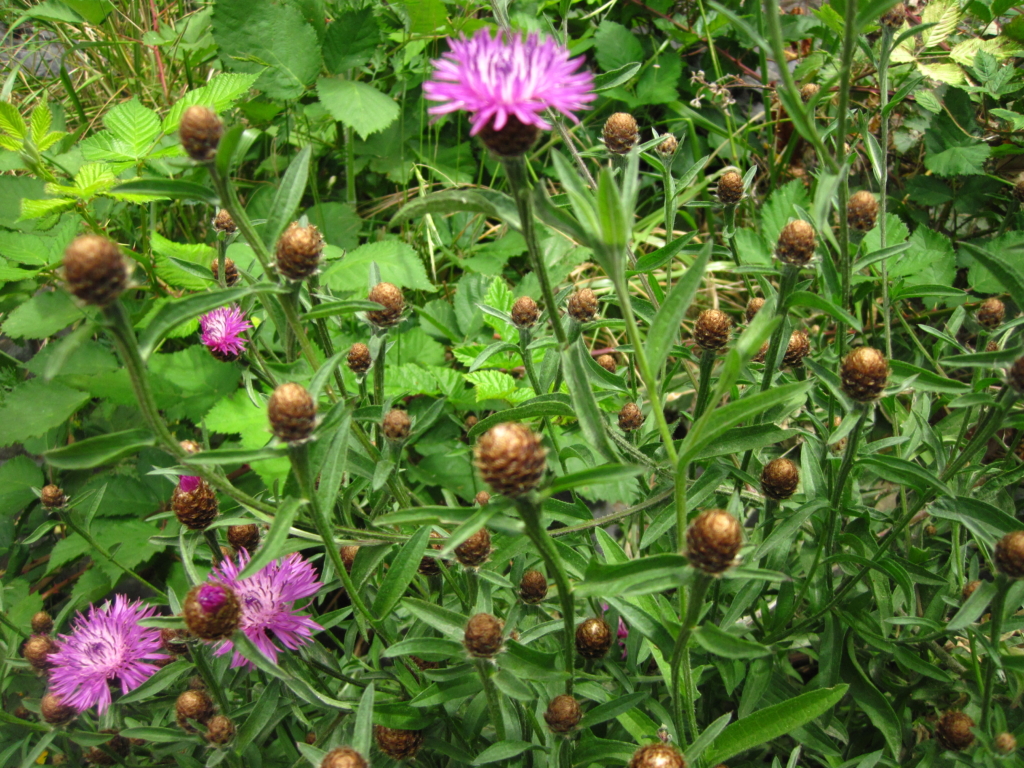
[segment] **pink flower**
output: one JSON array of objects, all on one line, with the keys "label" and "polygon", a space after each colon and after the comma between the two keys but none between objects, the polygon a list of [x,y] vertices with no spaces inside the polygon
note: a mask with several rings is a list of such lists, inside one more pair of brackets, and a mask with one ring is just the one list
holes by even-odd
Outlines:
[{"label": "pink flower", "polygon": [[142,606],[141,601],[131,602],[123,595],[117,595],[112,603],[108,600],[99,608],[92,606],[87,617],[79,612],[70,635],[60,635],[58,650],[47,658],[53,665],[50,678],[52,691],[67,705],[81,712],[95,705],[102,714],[112,702],[109,681],[117,679],[124,694],[138,687],[159,669],[153,662],[168,659],[167,655],[159,652],[161,641],[159,629],[138,626],[138,622],[155,614],[155,608]]},{"label": "pink flower", "polygon": [[245,340],[241,334],[252,327],[237,306],[219,308],[201,317],[200,322],[202,333],[201,342],[214,352],[226,357],[237,358],[245,349]]},{"label": "pink flower", "polygon": [[[295,601],[313,596],[322,587],[312,566],[296,552],[271,562],[251,577],[239,579],[238,575],[250,559],[248,552],[243,548],[238,554],[237,562],[227,559],[214,569],[211,579],[229,586],[237,595],[241,609],[240,628],[268,659],[276,663],[280,649],[271,638],[270,633],[288,649],[294,650],[310,642],[309,638],[322,627],[307,616],[298,613],[294,605]],[[230,667],[254,666],[236,651]],[[224,655],[233,649],[233,643],[227,639],[217,649],[214,655]]]},{"label": "pink flower", "polygon": [[196,476],[186,476],[184,475],[179,477],[178,489],[183,493],[192,493],[200,487],[202,481],[200,477]]},{"label": "pink flower", "polygon": [[550,107],[578,123],[574,111],[583,109],[595,98],[593,76],[589,71],[578,71],[584,57],[570,58],[569,51],[550,38],[542,40],[536,33],[524,38],[516,34],[510,41],[503,35],[493,36],[485,29],[481,29],[469,40],[463,36],[449,41],[450,51],[434,63],[434,77],[422,85],[426,99],[442,103],[428,109],[430,114],[438,115],[463,110],[471,113],[471,135],[475,135],[490,123],[495,132],[502,130],[509,119],[514,117],[524,124],[547,130],[552,126],[540,115]]}]

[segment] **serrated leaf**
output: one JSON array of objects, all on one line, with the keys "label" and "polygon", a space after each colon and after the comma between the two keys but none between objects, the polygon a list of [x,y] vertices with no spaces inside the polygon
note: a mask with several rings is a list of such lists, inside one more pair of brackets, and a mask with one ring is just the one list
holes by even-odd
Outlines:
[{"label": "serrated leaf", "polygon": [[33,110],[30,121],[32,140],[38,149],[45,149],[41,145],[46,138],[52,123],[52,112],[46,102],[40,102]]},{"label": "serrated leaf", "polygon": [[24,120],[15,106],[9,102],[5,101],[0,101],[0,130],[10,135],[19,139],[25,139],[28,135],[28,130]]},{"label": "serrated leaf", "polygon": [[321,78],[316,85],[321,102],[334,118],[355,131],[363,139],[388,127],[399,116],[399,107],[393,99],[367,83],[335,78]]},{"label": "serrated leaf", "polygon": [[515,380],[510,374],[492,370],[484,370],[465,374],[463,379],[477,387],[475,391],[477,402],[481,402],[492,399],[503,400],[510,398],[518,388]]},{"label": "serrated leaf", "polygon": [[960,85],[966,83],[966,77],[960,66],[954,63],[937,62],[933,63],[927,63],[920,60],[916,62],[919,71],[927,77],[951,85]]},{"label": "serrated leaf", "polygon": [[128,148],[128,152],[135,158],[144,158],[160,132],[160,121],[155,112],[141,105],[137,97],[133,97],[130,101],[121,103],[109,111],[104,117],[104,123],[114,136]]},{"label": "serrated leaf", "polygon": [[928,5],[922,14],[921,20],[922,24],[934,24],[936,25],[926,30],[923,37],[923,44],[927,49],[941,44],[953,33],[962,17],[962,13],[958,4],[955,0],[936,0]]},{"label": "serrated leaf", "polygon": [[56,382],[45,382],[40,379],[31,379],[18,385],[7,394],[0,408],[0,422],[4,426],[0,433],[0,447],[21,443],[30,438],[39,436],[64,423],[90,398],[89,394],[72,389]]},{"label": "serrated leaf", "polygon": [[206,85],[188,92],[179,100],[174,105],[163,120],[162,131],[166,134],[175,132],[178,128],[182,115],[187,108],[194,105],[203,105],[218,113],[224,112],[238,99],[247,93],[259,77],[259,74],[229,73],[220,73],[210,80]]}]

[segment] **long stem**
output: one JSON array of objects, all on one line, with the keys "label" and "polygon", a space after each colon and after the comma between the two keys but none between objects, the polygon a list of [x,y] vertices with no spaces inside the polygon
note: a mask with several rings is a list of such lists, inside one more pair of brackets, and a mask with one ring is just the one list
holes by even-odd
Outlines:
[{"label": "long stem", "polygon": [[[879,140],[881,155],[879,207],[879,223],[880,249],[884,250],[887,246],[886,214],[887,210],[888,162],[889,119],[885,112],[889,100],[888,85],[888,70],[893,31],[891,27],[883,24],[878,69],[880,101],[879,105],[881,121],[879,131]],[[880,267],[882,286],[883,315],[887,358],[892,358],[892,338],[890,301],[887,264],[888,259],[882,259]]]},{"label": "long stem", "polygon": [[531,352],[528,348],[532,335],[529,329],[525,328],[518,328],[520,352],[529,381],[536,395],[542,395],[543,391],[536,371]]},{"label": "long stem", "polygon": [[700,363],[700,374],[699,384],[694,413],[694,422],[700,419],[707,407],[710,396],[711,388],[711,376],[714,366],[717,354],[715,350],[707,349],[702,352]]},{"label": "long stem", "polygon": [[1001,630],[1003,617],[1009,585],[1007,578],[999,573],[996,580],[997,594],[992,606],[990,622],[990,652],[986,660],[986,667],[980,727],[983,732],[987,730],[992,701],[992,692],[997,664],[994,655],[998,654],[1001,640]]},{"label": "long stem", "polygon": [[506,741],[506,731],[497,690],[491,677],[491,662],[486,659],[477,659],[476,664],[487,702],[491,720],[495,729],[498,743]]},{"label": "long stem", "polygon": [[[785,323],[783,322],[773,331],[770,342],[769,349],[765,358],[765,367],[760,388],[762,392],[767,391],[777,370],[776,364],[779,351],[783,342]],[[783,266],[779,290],[776,297],[775,312],[775,317],[785,317],[787,311],[786,304],[798,277],[799,268],[788,264]]]},{"label": "long stem", "polygon": [[[849,225],[846,213],[849,196],[849,189],[847,165],[848,150],[847,145],[848,108],[853,56],[857,39],[856,18],[858,5],[857,0],[847,0],[845,9],[843,42],[841,51],[837,130],[834,136],[836,160],[833,165],[833,171],[842,174],[838,190],[839,220],[840,229],[839,236],[841,271],[842,308],[851,310],[852,260],[849,245]],[[843,356],[845,337],[845,328],[840,323],[837,332],[837,349],[839,357]]]},{"label": "long stem", "polygon": [[207,166],[213,183],[221,202],[222,207],[227,209],[240,232],[259,260],[266,275],[272,282],[280,283],[280,276],[272,267],[273,257],[255,230],[245,210],[241,205],[235,192],[234,186],[221,176],[212,164]]},{"label": "long stem", "polygon": [[[702,572],[695,572],[694,582],[687,596],[686,608],[681,628],[674,647],[671,662],[671,675],[673,718],[678,737],[682,739],[688,731],[688,739],[697,739],[697,729],[692,682],[684,686],[680,686],[680,677],[684,661],[688,664],[688,644],[704,603],[705,594],[712,581],[712,577]],[[684,732],[684,722],[688,730]]]}]

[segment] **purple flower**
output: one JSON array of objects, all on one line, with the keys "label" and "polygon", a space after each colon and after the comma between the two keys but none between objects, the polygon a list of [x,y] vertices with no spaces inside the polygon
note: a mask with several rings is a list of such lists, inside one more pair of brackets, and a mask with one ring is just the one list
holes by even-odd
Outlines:
[{"label": "purple flower", "polygon": [[201,317],[200,322],[202,332],[201,339],[202,343],[214,351],[228,357],[237,358],[245,349],[245,339],[240,335],[252,327],[237,306],[219,308]]},{"label": "purple flower", "polygon": [[578,70],[584,57],[571,59],[569,51],[550,38],[542,41],[536,33],[525,38],[516,34],[510,41],[503,35],[493,36],[485,29],[481,29],[469,40],[463,36],[449,41],[451,50],[432,63],[435,70],[432,79],[423,85],[425,98],[442,103],[428,109],[430,114],[438,115],[461,110],[471,112],[472,136],[490,124],[494,131],[501,131],[511,117],[517,118],[523,124],[546,130],[552,127],[541,115],[550,107],[578,123],[574,111],[582,109],[595,98],[592,73]]},{"label": "purple flower", "polygon": [[[251,577],[239,579],[238,575],[250,559],[248,552],[244,548],[238,552],[238,563],[228,558],[214,569],[211,579],[221,582],[234,590],[240,602],[241,616],[239,627],[267,658],[276,663],[280,648],[273,642],[270,632],[288,649],[294,650],[308,643],[312,633],[323,628],[307,616],[299,614],[294,607],[295,601],[313,596],[321,586],[313,566],[296,553],[271,562]],[[254,666],[237,651],[231,663],[231,667]],[[219,646],[214,654],[223,655],[234,647],[229,639]]]},{"label": "purple flower", "polygon": [[93,706],[102,714],[111,704],[110,680],[119,680],[122,693],[132,692],[160,668],[152,662],[168,659],[167,654],[159,653],[161,638],[159,629],[140,627],[138,621],[154,616],[155,608],[142,606],[141,601],[131,602],[123,595],[117,595],[112,604],[109,600],[99,608],[92,606],[87,617],[79,612],[70,635],[60,635],[59,650],[47,658],[54,665],[51,674],[51,690],[67,705],[81,712]]},{"label": "purple flower", "polygon": [[184,475],[179,477],[178,489],[183,493],[192,493],[200,487],[202,481],[200,477],[196,476],[186,476]]}]

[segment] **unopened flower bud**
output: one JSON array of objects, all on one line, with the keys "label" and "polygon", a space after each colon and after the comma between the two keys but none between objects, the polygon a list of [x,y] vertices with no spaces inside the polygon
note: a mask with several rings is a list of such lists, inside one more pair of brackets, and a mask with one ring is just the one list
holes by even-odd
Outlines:
[{"label": "unopened flower bud", "polygon": [[162,649],[174,655],[181,655],[187,652],[187,642],[188,634],[186,630],[170,628],[164,628],[160,630],[161,644]]},{"label": "unopened flower bud", "polygon": [[176,721],[179,726],[190,733],[196,731],[189,721],[196,721],[205,725],[213,716],[215,712],[213,701],[205,691],[192,689],[186,691],[179,695],[175,705]]},{"label": "unopened flower bud", "polygon": [[745,312],[745,318],[747,323],[750,323],[756,315],[765,304],[765,299],[758,297],[754,297],[749,300]]},{"label": "unopened flower bud", "polygon": [[982,302],[977,312],[976,317],[980,325],[989,330],[993,330],[999,327],[1005,319],[1005,305],[1001,300],[995,297],[990,297]]},{"label": "unopened flower bud", "polygon": [[363,756],[354,749],[347,747],[341,747],[330,751],[324,757],[319,768],[368,768],[367,762]]},{"label": "unopened flower bud", "polygon": [[180,524],[191,530],[205,530],[218,514],[218,503],[216,495],[212,488],[202,479],[194,476],[182,476],[172,495],[171,505],[176,517]]},{"label": "unopened flower bud", "polygon": [[502,622],[492,615],[487,613],[478,613],[472,617],[467,624],[464,634],[464,645],[471,656],[482,658],[491,658],[499,652],[503,644],[502,629]]},{"label": "unopened flower bud", "polygon": [[560,694],[552,699],[544,714],[544,718],[551,731],[555,733],[566,733],[574,729],[582,718],[582,711],[578,701],[572,695]]},{"label": "unopened flower bud", "polygon": [[532,604],[541,602],[546,597],[548,590],[547,580],[543,574],[535,570],[529,570],[524,573],[520,583],[519,592],[520,596],[524,602]]},{"label": "unopened flower bud", "polygon": [[640,429],[644,422],[645,418],[641,410],[635,403],[629,402],[623,406],[618,415],[618,426],[624,432],[631,432]]},{"label": "unopened flower bud", "polygon": [[611,631],[608,625],[603,619],[594,617],[585,620],[577,626],[575,634],[575,644],[577,652],[586,659],[598,659],[603,657],[611,646],[613,639]]},{"label": "unopened flower bud", "polygon": [[400,288],[390,283],[383,282],[375,285],[369,294],[368,299],[382,305],[382,310],[367,310],[366,315],[370,323],[379,328],[386,328],[399,324],[405,307],[404,296]]},{"label": "unopened flower bud", "polygon": [[300,442],[307,439],[312,435],[316,422],[317,405],[309,392],[299,384],[290,382],[278,386],[268,402],[268,415],[272,431],[281,440],[288,443]]},{"label": "unopened flower bud", "polygon": [[542,444],[542,439],[524,424],[508,422],[496,425],[481,436],[475,449],[475,463],[484,481],[496,492],[513,497],[524,495],[537,487],[546,470],[546,451]]},{"label": "unopened flower bud", "polygon": [[599,306],[598,299],[594,291],[588,288],[584,288],[577,291],[570,296],[568,302],[568,311],[571,317],[581,324],[587,323],[592,321],[596,318]]},{"label": "unopened flower bud", "polygon": [[487,560],[492,550],[490,533],[486,528],[482,528],[454,549],[456,558],[464,567],[479,567]]},{"label": "unopened flower bud", "polygon": [[183,611],[186,624],[193,635],[209,641],[227,638],[237,629],[240,618],[240,605],[235,592],[229,587],[223,584],[208,582],[191,588],[184,602]]},{"label": "unopened flower bud", "polygon": [[513,323],[517,328],[528,329],[535,325],[539,318],[540,314],[540,310],[534,299],[528,296],[523,296],[516,299],[511,310],[511,315]]},{"label": "unopened flower bud", "polygon": [[894,29],[901,27],[906,20],[907,14],[905,3],[899,2],[881,16],[879,21],[882,26]]},{"label": "unopened flower bud", "polygon": [[480,506],[485,506],[489,503],[490,499],[490,494],[485,491],[481,491],[476,494],[475,499],[475,503]]},{"label": "unopened flower bud", "polygon": [[889,373],[889,365],[884,355],[876,349],[864,346],[853,349],[845,358],[840,369],[840,376],[843,391],[852,399],[859,402],[869,402],[881,396],[887,384]]},{"label": "unopened flower bud", "polygon": [[1014,752],[1017,747],[1017,741],[1013,734],[1006,732],[999,733],[992,744],[998,753],[1008,755]]},{"label": "unopened flower bud", "polygon": [[614,154],[625,155],[636,145],[639,139],[639,130],[637,122],[631,114],[621,112],[612,114],[606,121],[602,131],[606,149]]},{"label": "unopened flower bud", "polygon": [[237,525],[229,526],[227,530],[227,539],[229,544],[237,550],[246,550],[251,554],[258,548],[260,541],[260,533],[258,525],[254,524],[241,524]]},{"label": "unopened flower bud", "polygon": [[1024,578],[1024,530],[1016,530],[1007,534],[997,542],[994,553],[994,560],[997,570],[1004,575],[1012,579]]},{"label": "unopened flower bud", "polygon": [[662,141],[657,144],[655,150],[662,159],[667,160],[673,156],[677,150],[678,146],[678,139],[672,134],[663,135]]},{"label": "unopened flower bud", "polygon": [[504,125],[499,131],[495,129],[493,120],[487,123],[478,135],[484,145],[490,150],[500,157],[516,157],[525,154],[535,143],[539,134],[539,130],[534,124],[523,124],[516,116],[509,114]]},{"label": "unopened flower bud", "polygon": [[197,162],[206,163],[214,160],[220,140],[224,131],[224,125],[216,113],[206,107],[195,105],[185,110],[179,128],[179,138],[184,149],[191,159]]},{"label": "unopened flower bud", "polygon": [[975,739],[972,729],[975,724],[972,718],[964,713],[953,711],[947,711],[940,718],[935,729],[935,737],[943,748],[952,751],[962,751],[971,746]]},{"label": "unopened flower bud", "polygon": [[235,726],[232,720],[225,715],[219,714],[212,717],[207,724],[207,731],[205,737],[208,742],[220,746],[228,744],[233,738],[235,734]]},{"label": "unopened flower bud", "polygon": [[[229,288],[238,284],[240,280],[240,275],[233,259],[225,258],[225,285]],[[214,259],[211,263],[211,272],[215,280],[219,280],[219,259]]]},{"label": "unopened flower bud", "polygon": [[798,367],[802,365],[803,358],[810,354],[810,342],[806,333],[800,330],[792,331],[783,361],[783,365],[791,367]]},{"label": "unopened flower bud", "polygon": [[57,650],[57,646],[53,639],[47,634],[34,634],[25,641],[22,648],[22,655],[36,671],[44,671],[53,665],[49,660],[49,656]]},{"label": "unopened flower bud", "polygon": [[230,234],[237,231],[237,226],[228,210],[223,208],[219,209],[212,223],[213,227],[216,231]]},{"label": "unopened flower bud", "polygon": [[744,185],[742,176],[737,171],[727,171],[718,179],[717,195],[720,202],[725,205],[734,205],[742,199],[744,194]]},{"label": "unopened flower bud", "polygon": [[40,702],[40,713],[44,721],[52,725],[56,725],[63,724],[70,721],[77,715],[77,711],[74,707],[63,704],[58,696],[52,693],[47,693],[42,698]]},{"label": "unopened flower bud", "polygon": [[422,731],[391,728],[380,725],[374,725],[374,735],[378,748],[386,755],[394,760],[402,760],[414,758],[425,740]]},{"label": "unopened flower bud", "polygon": [[1024,357],[1020,357],[1010,367],[1007,372],[1007,382],[1019,393],[1024,393]]},{"label": "unopened flower bud", "polygon": [[720,574],[731,566],[742,545],[742,528],[734,516],[722,509],[711,509],[703,512],[690,524],[686,532],[687,548],[686,556],[694,567],[708,574]]},{"label": "unopened flower bud", "polygon": [[803,266],[809,263],[813,257],[816,246],[816,237],[813,227],[807,222],[801,219],[797,219],[784,226],[778,238],[775,251],[776,257],[784,263],[795,266]]},{"label": "unopened flower bud", "polygon": [[316,226],[311,225],[304,227],[297,222],[292,222],[280,237],[276,247],[276,262],[278,271],[289,280],[300,281],[316,273],[324,246],[324,239]]},{"label": "unopened flower bud", "polygon": [[45,611],[40,611],[33,615],[30,623],[32,632],[34,634],[48,635],[52,632],[54,625],[53,619],[49,613]]},{"label": "unopened flower bud", "polygon": [[694,326],[693,338],[702,349],[712,351],[721,349],[728,343],[732,325],[730,317],[725,313],[716,309],[709,309],[701,312]]},{"label": "unopened flower bud", "polygon": [[818,94],[820,90],[820,86],[815,83],[807,83],[800,89],[800,95],[803,102],[808,102]]},{"label": "unopened flower bud", "polygon": [[851,228],[862,231],[868,231],[875,226],[879,209],[878,203],[873,195],[865,190],[860,190],[850,197],[847,207],[847,221]]},{"label": "unopened flower bud", "polygon": [[765,465],[760,478],[762,490],[767,497],[776,500],[784,500],[790,498],[795,492],[799,483],[799,471],[795,463],[787,458],[777,458]]},{"label": "unopened flower bud", "polygon": [[392,409],[385,416],[382,422],[382,431],[386,439],[392,442],[399,443],[404,441],[409,437],[411,428],[411,421],[406,411],[398,409]]},{"label": "unopened flower bud", "polygon": [[979,580],[974,580],[969,582],[963,587],[961,597],[962,595],[962,600],[966,601],[982,584],[983,582]]},{"label": "unopened flower bud", "polygon": [[596,359],[597,364],[613,375],[617,369],[617,364],[615,358],[609,354],[601,354]]},{"label": "unopened flower bud", "polygon": [[635,752],[629,763],[628,768],[687,768],[687,763],[681,754],[670,744],[662,743],[656,743],[642,747]]},{"label": "unopened flower bud", "polygon": [[[424,556],[421,561],[417,571],[421,574],[429,576],[435,576],[441,573],[439,559],[428,556]],[[433,539],[438,539],[442,538],[440,534],[432,530],[428,538]],[[430,547],[433,550],[440,550],[440,546],[436,544],[431,544]]]},{"label": "unopened flower bud", "polygon": [[368,347],[364,344],[357,342],[352,345],[347,356],[347,364],[351,371],[357,375],[364,375],[369,369],[372,363],[371,353]]},{"label": "unopened flower bud", "polygon": [[64,275],[69,291],[87,305],[106,306],[114,301],[127,287],[129,279],[129,270],[117,244],[104,237],[91,234],[75,238],[65,251],[63,262]]},{"label": "unopened flower bud", "polygon": [[339,551],[340,558],[347,572],[351,573],[353,565],[360,548],[358,545],[347,545],[341,547]]}]

